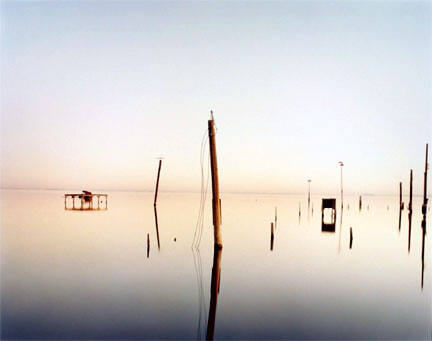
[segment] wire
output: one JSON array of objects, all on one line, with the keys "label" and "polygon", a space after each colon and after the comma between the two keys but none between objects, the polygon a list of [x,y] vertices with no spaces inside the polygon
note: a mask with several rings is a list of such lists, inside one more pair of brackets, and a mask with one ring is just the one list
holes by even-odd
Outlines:
[{"label": "wire", "polygon": [[[207,131],[205,131],[202,138],[200,154],[201,181],[200,199],[200,203],[197,221],[195,228],[194,236],[191,248],[198,249],[202,239],[204,222],[204,213],[209,181],[209,173],[210,169],[209,164],[210,161],[209,156],[206,152],[206,147],[208,140]],[[204,163],[206,159],[208,159],[207,166],[207,173],[205,170]],[[207,158],[206,153],[208,156]]]}]

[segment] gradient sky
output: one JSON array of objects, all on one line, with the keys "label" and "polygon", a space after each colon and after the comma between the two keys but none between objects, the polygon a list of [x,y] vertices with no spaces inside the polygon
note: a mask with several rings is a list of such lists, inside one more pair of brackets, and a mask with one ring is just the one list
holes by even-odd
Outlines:
[{"label": "gradient sky", "polygon": [[399,180],[408,183],[410,167],[414,170],[415,193],[421,193],[424,164],[424,148],[432,134],[432,65],[431,2],[129,2],[82,1],[78,2],[1,2],[1,187],[6,188],[53,188],[150,190],[154,187],[158,156],[165,156],[161,179],[161,191],[200,190],[200,147],[210,110],[214,110],[218,129],[217,142],[222,191],[269,192],[303,192],[307,187],[306,179],[311,177],[314,192],[339,192],[339,160],[344,161],[344,188],[346,193],[397,193]]}]

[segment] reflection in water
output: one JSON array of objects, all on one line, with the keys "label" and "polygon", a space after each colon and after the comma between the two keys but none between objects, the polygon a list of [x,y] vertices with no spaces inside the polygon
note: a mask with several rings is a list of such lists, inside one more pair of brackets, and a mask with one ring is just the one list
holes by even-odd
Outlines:
[{"label": "reflection in water", "polygon": [[[422,245],[421,258],[422,264],[421,281],[421,288],[423,291],[424,275],[424,257],[425,243],[426,227],[422,228]],[[424,221],[424,227],[426,223],[426,214],[425,216],[424,214],[422,224]]]},{"label": "reflection in water", "polygon": [[411,236],[411,231],[412,213],[412,196],[413,192],[412,188],[413,182],[413,172],[411,168],[410,173],[410,181],[409,196],[408,215],[409,226],[408,231],[408,252],[410,252]]},{"label": "reflection in water", "polygon": [[409,208],[408,217],[408,252],[410,252],[411,238],[411,231],[412,215],[412,210],[413,209]]},{"label": "reflection in water", "polygon": [[339,239],[338,252],[340,252],[341,248],[341,236],[342,228],[343,212],[343,206],[341,203],[341,209],[340,222]]},{"label": "reflection in water", "polygon": [[208,321],[206,339],[209,340],[214,340],[214,333],[216,316],[217,300],[220,288],[221,265],[221,261],[222,249],[215,246],[214,249],[214,254],[212,271],[211,282],[211,294]]},{"label": "reflection in water", "polygon": [[207,322],[206,319],[206,315],[205,313],[207,309],[206,308],[204,292],[203,287],[203,273],[201,257],[199,249],[192,248],[192,252],[193,256],[195,272],[197,282],[198,296],[198,309],[199,313],[198,317],[197,334],[197,340],[202,340],[205,332],[204,328]]},{"label": "reflection in water", "polygon": [[157,238],[158,250],[160,250],[160,243],[159,232],[158,225],[157,208],[155,204],[154,206],[154,215],[155,219],[156,233]]},{"label": "reflection in water", "polygon": [[398,229],[400,233],[401,227],[401,218],[402,210],[400,207],[399,212],[399,220]]},{"label": "reflection in water", "polygon": [[[163,199],[168,215],[162,215],[172,237],[176,236],[180,243],[164,243],[164,251],[145,260],[146,235],[153,232],[153,253],[157,247],[152,193],[110,192],[110,209],[99,214],[75,214],[63,210],[62,191],[3,191],[0,198],[1,216],[1,329],[3,339],[73,340],[78,339],[196,339],[198,323],[202,339],[206,338],[211,284],[212,249],[202,249],[202,272],[197,258],[198,282],[203,284],[197,286],[189,247],[193,234],[191,223],[196,217],[196,209],[200,202],[200,194],[161,194],[158,200]],[[296,224],[299,202],[304,196],[225,194],[225,225],[237,227],[225,229],[224,282],[219,294],[214,339],[327,339],[423,340],[430,337],[431,257],[426,257],[426,251],[432,240],[432,234],[425,231],[424,244],[419,228],[421,221],[421,197],[413,197],[412,228],[412,252],[408,256],[405,231],[399,238],[394,226],[399,212],[386,210],[388,197],[372,197],[365,201],[375,208],[369,211],[347,210],[348,203],[357,207],[358,197],[345,196],[343,220],[347,228],[343,243],[348,247],[349,227],[356,229],[356,251],[337,254],[338,235],[320,232],[320,216],[315,214],[309,226],[304,218],[300,228],[281,228],[278,232],[278,250],[269,254],[268,225],[273,219],[274,207],[278,206],[278,214]],[[212,247],[213,237],[210,229],[204,229],[203,244]],[[201,322],[197,321],[199,305],[201,312]],[[393,201],[396,206],[399,199],[395,195]],[[319,208],[319,198],[313,204]],[[205,219],[211,219],[209,209]],[[384,239],[386,248],[380,250]]]},{"label": "reflection in water", "polygon": [[274,239],[274,225],[275,224],[271,223],[271,241],[270,250],[273,251]]}]

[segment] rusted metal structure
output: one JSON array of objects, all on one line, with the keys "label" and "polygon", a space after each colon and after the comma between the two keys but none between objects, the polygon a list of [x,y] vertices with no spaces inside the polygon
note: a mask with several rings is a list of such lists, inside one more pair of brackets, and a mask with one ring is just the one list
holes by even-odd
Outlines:
[{"label": "rusted metal structure", "polygon": [[[335,232],[336,218],[336,199],[334,198],[323,198],[322,201],[322,232]],[[330,218],[330,222],[326,221],[324,215],[325,217],[324,212],[327,208],[331,210]]]},{"label": "rusted metal structure", "polygon": [[[107,210],[107,194],[94,194],[91,192],[83,190],[82,193],[76,193],[68,194],[68,193],[64,195],[64,206],[65,210]],[[72,207],[68,206],[68,202],[71,198],[72,202]],[[78,204],[76,204],[77,200],[78,198]],[[94,200],[95,197],[98,200]]]}]

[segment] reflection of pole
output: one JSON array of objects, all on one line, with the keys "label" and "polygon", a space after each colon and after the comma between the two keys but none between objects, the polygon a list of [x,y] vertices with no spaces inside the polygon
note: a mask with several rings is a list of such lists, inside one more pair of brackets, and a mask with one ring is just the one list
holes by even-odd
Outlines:
[{"label": "reflection of pole", "polygon": [[160,250],[160,243],[159,234],[158,225],[157,208],[155,204],[154,209],[155,221],[156,229],[156,233],[158,246],[158,250]]},{"label": "reflection of pole", "polygon": [[343,207],[342,205],[341,209],[340,224],[339,237],[338,252],[340,252],[341,248],[341,235],[342,227],[343,211]]},{"label": "reflection of pole", "polygon": [[159,183],[160,174],[162,162],[162,159],[159,159],[159,164],[157,178],[155,193],[154,202],[154,206],[156,206],[157,202],[158,191]]},{"label": "reflection of pole", "polygon": [[424,274],[424,256],[425,242],[425,238],[426,230],[424,227],[422,230],[422,254],[421,258],[422,262],[422,268],[421,283],[421,287],[423,291]]},{"label": "reflection of pole", "polygon": [[208,323],[207,327],[206,340],[214,340],[214,333],[216,316],[217,300],[220,286],[221,266],[221,260],[222,250],[215,243],[214,250],[214,254],[212,271],[211,282],[211,294],[209,312]]},{"label": "reflection of pole", "polygon": [[310,206],[310,187],[311,181],[312,180],[308,179],[308,186],[309,184],[308,191],[308,210]]},{"label": "reflection of pole", "polygon": [[413,175],[412,168],[410,171],[410,189],[409,196],[408,215],[408,220],[409,226],[408,231],[409,229],[408,242],[408,252],[410,251],[411,233],[412,212],[412,191]]},{"label": "reflection of pole", "polygon": [[212,192],[213,196],[212,201],[213,214],[214,236],[214,243],[218,248],[222,248],[222,239],[220,229],[220,220],[221,216],[219,192],[218,171],[216,151],[216,147],[215,134],[213,114],[211,111],[212,116],[211,120],[208,120],[208,130],[209,134],[210,154],[211,168],[212,182]]}]

